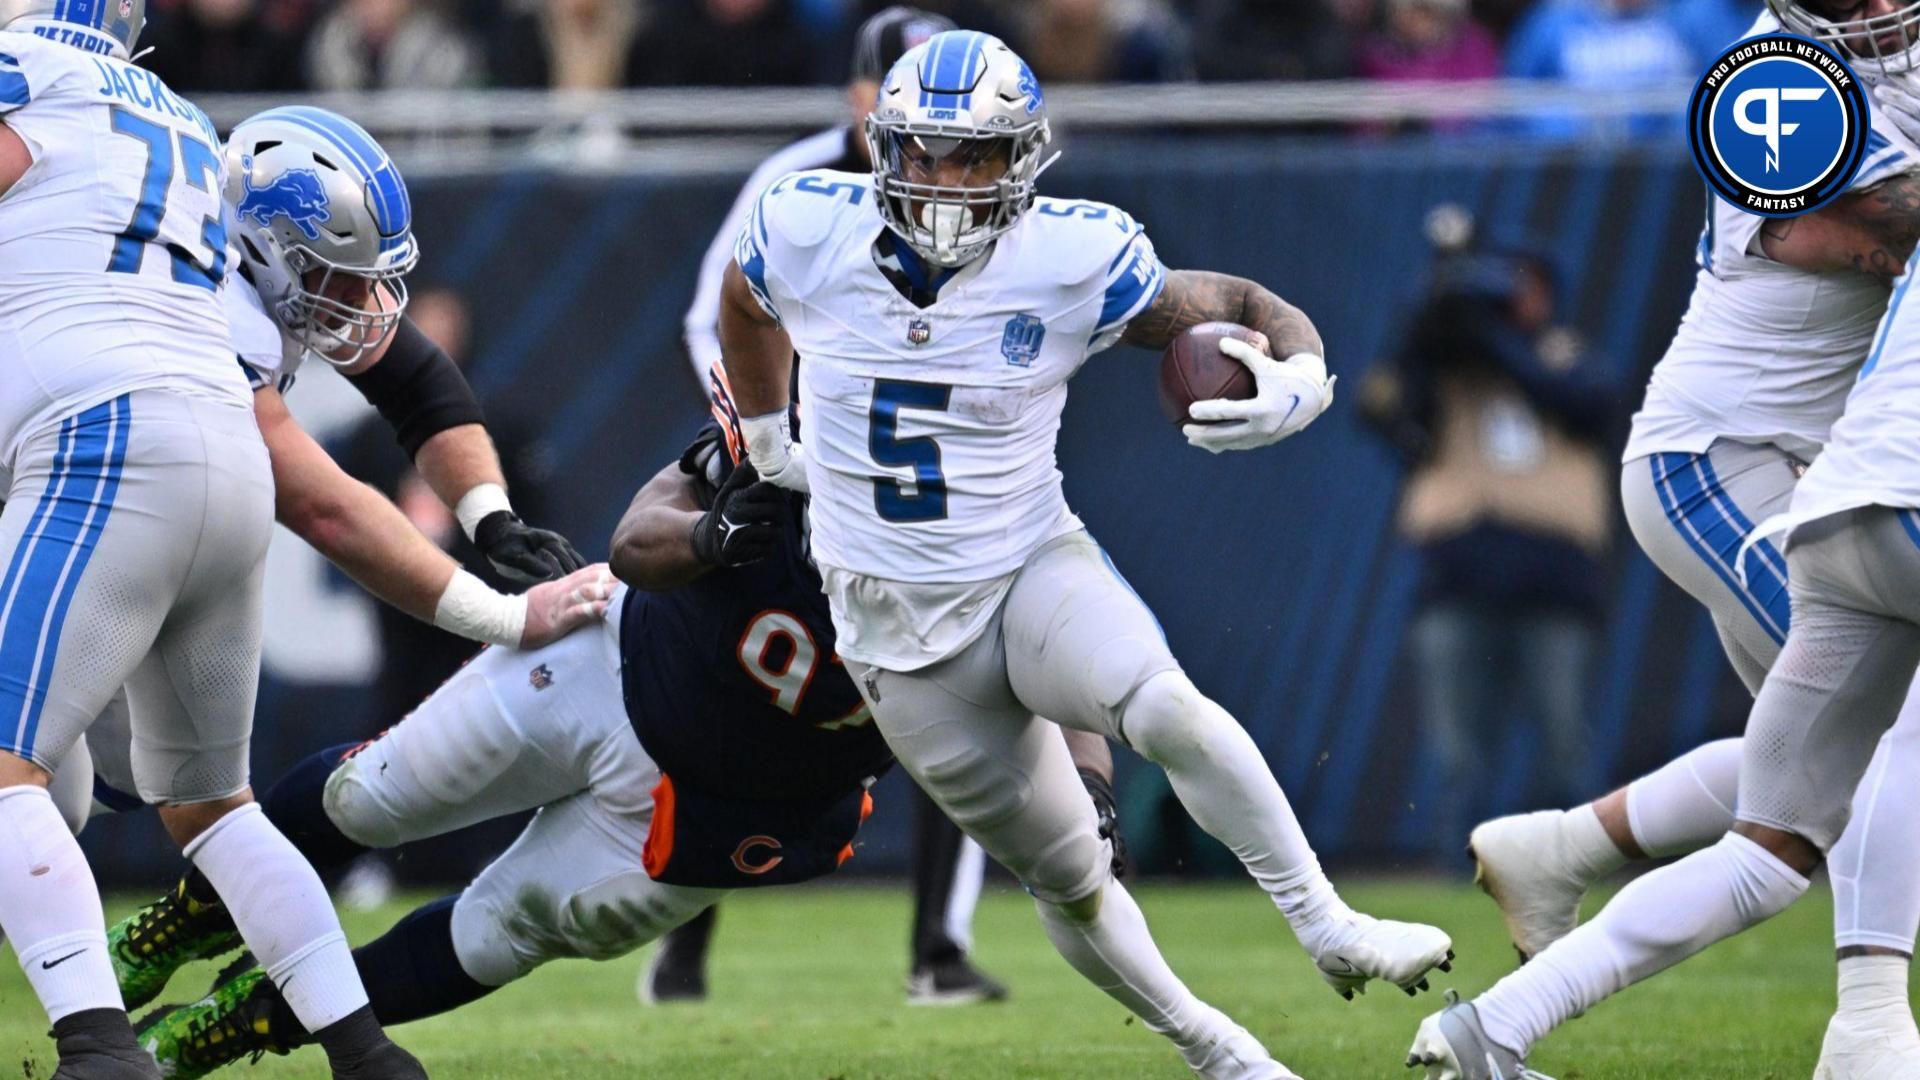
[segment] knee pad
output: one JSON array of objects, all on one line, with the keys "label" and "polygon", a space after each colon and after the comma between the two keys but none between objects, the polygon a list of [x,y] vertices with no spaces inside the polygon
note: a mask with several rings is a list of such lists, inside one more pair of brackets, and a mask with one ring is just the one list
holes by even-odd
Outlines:
[{"label": "knee pad", "polygon": [[[983,752],[969,745],[945,759],[922,766],[923,783],[953,821],[1018,878],[1035,898],[1055,904],[1078,900],[1099,889],[1110,871],[1110,853],[1077,781],[1066,796],[1038,791],[1029,776],[993,767]],[[1045,737],[1058,738],[1057,733],[1047,731]]]},{"label": "knee pad", "polygon": [[368,781],[363,757],[353,757],[345,760],[327,779],[324,790],[323,803],[327,819],[349,840],[369,848],[382,849],[394,847],[404,841],[399,817]]},{"label": "knee pad", "polygon": [[1121,707],[1121,730],[1127,744],[1150,760],[1163,765],[1182,760],[1211,746],[1219,733],[1228,730],[1244,737],[1244,732],[1229,713],[1198,690],[1183,671],[1175,670],[1157,673],[1139,686]]},{"label": "knee pad", "polygon": [[564,906],[563,928],[566,939],[579,958],[605,960],[623,956],[655,940],[698,914],[717,899],[717,891],[661,884],[638,870],[595,884],[568,898]]}]

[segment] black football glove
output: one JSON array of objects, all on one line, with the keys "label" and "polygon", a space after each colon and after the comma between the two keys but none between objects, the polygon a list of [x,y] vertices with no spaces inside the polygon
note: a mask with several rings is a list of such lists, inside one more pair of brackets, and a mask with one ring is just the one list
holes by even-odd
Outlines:
[{"label": "black football glove", "polygon": [[706,565],[716,567],[736,567],[757,561],[769,555],[779,543],[789,499],[783,490],[761,480],[751,464],[744,461],[735,468],[715,495],[712,506],[692,527],[691,542],[695,557]]},{"label": "black football glove", "polygon": [[1117,806],[1113,789],[1108,780],[1090,769],[1079,769],[1079,775],[1096,808],[1098,835],[1111,843],[1111,872],[1116,880],[1124,877],[1127,865],[1127,843],[1119,828]]},{"label": "black football glove", "polygon": [[586,565],[583,559],[567,539],[557,533],[527,525],[509,510],[496,510],[482,518],[475,528],[473,538],[475,545],[500,575],[515,584],[529,586],[560,578]]}]

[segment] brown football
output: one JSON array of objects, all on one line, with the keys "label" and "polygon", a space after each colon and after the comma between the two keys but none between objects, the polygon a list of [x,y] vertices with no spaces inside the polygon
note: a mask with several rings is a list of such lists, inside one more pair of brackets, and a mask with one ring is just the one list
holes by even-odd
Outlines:
[{"label": "brown football", "polygon": [[1219,351],[1219,342],[1226,336],[1254,342],[1259,336],[1248,328],[1229,322],[1209,322],[1191,328],[1178,336],[1163,353],[1160,369],[1159,394],[1163,412],[1176,426],[1192,422],[1187,411],[1193,402],[1217,398],[1246,399],[1256,395],[1255,379],[1245,365]]}]

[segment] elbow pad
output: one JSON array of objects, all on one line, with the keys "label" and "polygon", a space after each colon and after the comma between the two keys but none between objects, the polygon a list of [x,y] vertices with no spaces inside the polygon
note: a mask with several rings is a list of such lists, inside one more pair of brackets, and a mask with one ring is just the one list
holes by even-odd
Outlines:
[{"label": "elbow pad", "polygon": [[384,357],[365,371],[347,377],[367,401],[375,407],[395,432],[398,442],[412,459],[428,439],[443,431],[467,424],[484,424],[484,414],[467,381],[452,359],[407,318],[401,317]]}]

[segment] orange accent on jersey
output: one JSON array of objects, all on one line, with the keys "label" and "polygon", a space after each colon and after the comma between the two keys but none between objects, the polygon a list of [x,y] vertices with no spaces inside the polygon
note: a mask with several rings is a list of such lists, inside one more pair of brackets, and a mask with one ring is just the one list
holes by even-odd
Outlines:
[{"label": "orange accent on jersey", "polygon": [[[870,791],[863,792],[859,817],[859,823],[862,827],[872,814],[874,809],[874,802]],[[847,843],[838,854],[836,860],[836,869],[855,856],[855,850],[852,843]]]},{"label": "orange accent on jersey", "polygon": [[749,861],[749,855],[754,848],[765,848],[777,853],[781,850],[781,845],[777,839],[764,835],[755,835],[746,838],[737,846],[731,857],[732,864],[742,873],[756,875],[767,873],[782,863],[785,856],[776,854],[762,862],[756,863]]},{"label": "orange accent on jersey", "polygon": [[652,792],[654,808],[643,850],[643,867],[650,876],[657,879],[670,860],[673,852],[675,805],[675,795],[671,779],[663,772]]},{"label": "orange accent on jersey", "polygon": [[740,428],[738,410],[735,406],[729,380],[721,362],[716,362],[710,367],[711,412],[722,429],[732,464],[738,465],[745,457],[744,438]]}]

